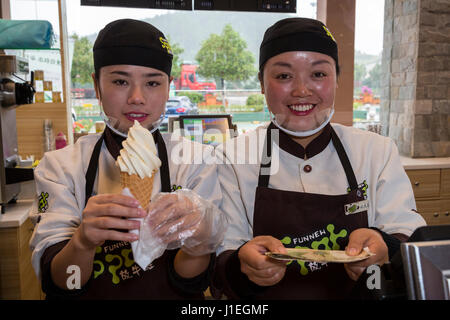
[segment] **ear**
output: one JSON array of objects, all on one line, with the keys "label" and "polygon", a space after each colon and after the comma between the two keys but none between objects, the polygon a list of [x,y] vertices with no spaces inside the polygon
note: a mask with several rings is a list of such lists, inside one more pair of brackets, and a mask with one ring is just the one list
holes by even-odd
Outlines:
[{"label": "ear", "polygon": [[91,76],[93,80],[95,92],[96,92],[96,98],[99,100],[101,100],[100,90],[99,87],[99,83],[97,82],[97,78],[95,73],[92,73]]}]

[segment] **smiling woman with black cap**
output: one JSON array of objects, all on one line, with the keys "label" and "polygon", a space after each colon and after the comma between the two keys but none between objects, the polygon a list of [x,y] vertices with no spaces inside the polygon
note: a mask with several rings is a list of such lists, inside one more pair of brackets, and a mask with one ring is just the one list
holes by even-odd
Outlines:
[{"label": "smiling woman with black cap", "polygon": [[[46,154],[35,171],[36,188],[39,199],[32,211],[37,223],[30,245],[33,251],[32,262],[36,272],[42,280],[42,287],[48,298],[101,299],[203,299],[203,292],[207,287],[215,256],[214,252],[222,237],[227,222],[217,208],[221,199],[216,167],[212,158],[212,148],[183,139],[161,135],[157,127],[164,115],[171,77],[172,55],[169,43],[160,31],[148,23],[129,19],[113,21],[101,30],[94,45],[94,83],[106,126],[104,134],[83,136],[72,146]],[[149,190],[153,198],[145,212],[146,205],[122,193],[121,177],[122,166],[115,165],[126,160],[131,163],[152,159],[156,170],[147,170],[147,176],[155,175]],[[141,248],[147,248],[144,258],[151,254],[153,258],[138,264],[130,243],[141,239],[136,235],[151,234],[151,243],[147,241]],[[182,152],[186,149],[205,156],[205,160],[196,163]],[[144,219],[144,225],[135,219]],[[124,156],[131,151],[129,158]]]},{"label": "smiling woman with black cap", "polygon": [[[406,239],[416,228],[425,224],[421,216],[414,212],[416,207],[410,182],[402,167],[396,146],[389,138],[337,124],[330,124],[333,112],[339,70],[337,43],[326,26],[317,20],[302,18],[289,18],[277,22],[266,31],[260,47],[260,82],[271,116],[271,123],[227,142],[215,150],[221,163],[218,167],[223,196],[222,210],[229,216],[230,224],[223,243],[219,249],[213,287],[231,298],[280,299],[340,299],[348,297],[356,280],[368,265],[386,263],[399,247],[400,240]],[[363,261],[344,264],[297,261],[283,262],[267,257],[266,252],[286,253],[286,247],[343,250],[350,256],[358,255],[366,246],[374,255]],[[249,163],[256,148],[260,157],[253,163]]]}]

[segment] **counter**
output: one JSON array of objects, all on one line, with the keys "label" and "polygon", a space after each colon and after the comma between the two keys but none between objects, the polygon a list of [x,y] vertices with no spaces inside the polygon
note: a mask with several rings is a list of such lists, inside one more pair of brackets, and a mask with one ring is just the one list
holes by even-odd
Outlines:
[{"label": "counter", "polygon": [[403,166],[405,170],[412,170],[435,169],[446,169],[450,168],[450,157],[436,158],[413,158],[405,157],[401,156],[401,161]]},{"label": "counter", "polygon": [[5,214],[0,214],[0,228],[4,228],[17,227],[21,226],[26,220],[28,218],[30,209],[32,204],[34,200],[32,199],[26,199],[24,200],[18,200],[16,204],[11,204],[7,206]]},{"label": "counter", "polygon": [[[20,195],[26,199],[18,200],[16,204],[9,205],[6,210],[5,214],[0,215],[0,228],[19,227],[25,222],[29,215],[29,211],[33,201],[32,197],[34,192],[34,181],[31,181],[24,184]],[[405,170],[416,170],[439,169],[450,169],[450,157],[440,158],[410,158],[401,156],[401,161]]]},{"label": "counter", "polygon": [[4,214],[0,214],[0,228],[12,228],[21,226],[25,222],[29,216],[29,211],[34,200],[35,194],[35,183],[33,179],[29,181],[23,182],[21,184],[21,190],[19,194],[19,198],[15,204],[8,204]]},{"label": "counter", "polygon": [[43,295],[40,288],[40,284],[32,267],[31,262],[31,252],[29,244],[33,231],[34,227],[29,217],[30,210],[34,200],[30,199],[19,199],[17,203],[8,205],[5,214],[0,215],[0,300],[10,299],[15,300],[21,299],[28,300],[42,299]]}]

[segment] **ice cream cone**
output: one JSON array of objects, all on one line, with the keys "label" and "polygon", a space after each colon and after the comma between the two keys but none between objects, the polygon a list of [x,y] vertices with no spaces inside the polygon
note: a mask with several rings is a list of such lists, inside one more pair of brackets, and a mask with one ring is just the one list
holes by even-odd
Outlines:
[{"label": "ice cream cone", "polygon": [[120,155],[117,157],[116,164],[120,169],[121,179],[121,184],[123,188],[128,188],[133,196],[138,200],[142,208],[147,210],[151,197],[152,193],[154,176],[161,166],[161,160],[158,158],[156,146],[151,132],[147,129],[142,127],[136,120],[128,132],[127,139],[121,143],[123,147],[120,151]]},{"label": "ice cream cone", "polygon": [[133,174],[131,175],[125,172],[121,172],[120,177],[121,175],[121,184],[123,188],[127,187],[133,195],[138,201],[143,209],[147,210],[151,197],[152,193],[154,176],[154,171],[151,177],[146,177],[143,179],[138,176],[140,175]]}]

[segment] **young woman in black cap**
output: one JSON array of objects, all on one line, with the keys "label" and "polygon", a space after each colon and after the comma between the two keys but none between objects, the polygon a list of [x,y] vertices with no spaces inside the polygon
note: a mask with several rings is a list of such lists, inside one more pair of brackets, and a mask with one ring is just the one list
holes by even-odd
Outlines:
[{"label": "young woman in black cap", "polygon": [[[193,154],[211,155],[213,151],[202,145],[161,135],[158,128],[164,114],[171,78],[172,55],[169,43],[160,31],[148,23],[129,19],[113,21],[100,31],[93,48],[95,72],[93,78],[107,127],[102,135],[89,135],[80,139],[72,146],[46,154],[34,172],[39,200],[33,210],[37,223],[31,242],[33,267],[42,281],[42,287],[48,298],[105,299],[200,299],[208,285],[216,247],[221,240],[227,221],[216,208],[222,198],[214,162],[206,160],[193,164]],[[148,215],[134,198],[121,194],[120,170],[116,162],[129,129],[137,121],[152,133],[161,166],[155,176],[152,195],[187,188],[193,198],[174,198],[172,194],[159,195],[155,205],[150,204],[153,222],[159,219],[158,230],[169,230],[151,244],[146,244],[150,253],[163,242],[172,250],[161,251],[162,256],[142,268],[134,260],[130,243],[139,239],[134,231],[140,228],[140,221],[133,221]],[[186,145],[188,151],[195,150],[191,156],[183,157]],[[199,219],[200,215],[209,219]]]},{"label": "young woman in black cap", "polygon": [[[400,240],[406,239],[416,228],[425,224],[421,216],[414,212],[416,207],[410,182],[401,164],[396,146],[389,138],[337,124],[331,125],[339,70],[337,45],[329,29],[317,20],[302,18],[289,18],[277,22],[267,30],[260,47],[260,68],[259,77],[262,90],[272,117],[270,124],[228,142],[215,149],[219,160],[223,165],[218,166],[223,196],[222,210],[229,216],[230,226],[218,251],[217,270],[213,285],[232,298],[279,299],[340,299],[348,297],[356,280],[369,265],[386,263],[399,247]],[[344,264],[309,262],[295,260],[288,263],[270,258],[264,252],[286,253],[286,247],[343,250],[349,255],[358,255],[366,246],[375,255],[364,261]],[[252,153],[255,149],[260,157],[255,163],[249,163]]]}]

